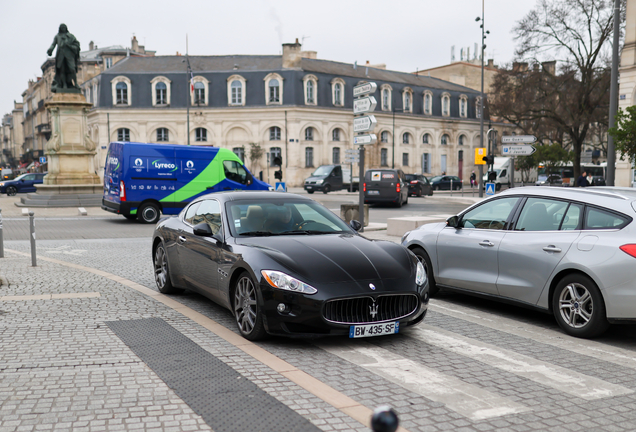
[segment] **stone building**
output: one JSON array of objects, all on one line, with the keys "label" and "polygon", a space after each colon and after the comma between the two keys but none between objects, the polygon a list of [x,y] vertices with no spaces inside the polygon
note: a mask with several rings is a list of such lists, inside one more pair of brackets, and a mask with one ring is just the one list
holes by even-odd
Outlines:
[{"label": "stone building", "polygon": [[[636,105],[636,0],[627,0],[625,35],[625,42],[622,51],[619,72],[620,76],[619,99],[619,108],[625,110],[627,107]],[[621,161],[619,153],[617,157],[615,186],[632,187],[636,181],[636,176],[634,173],[633,165],[629,160]]]},{"label": "stone building", "polygon": [[[353,148],[352,88],[362,82],[372,81],[378,83],[376,112],[378,144],[367,146],[367,167],[396,167],[406,171],[438,174],[444,171],[467,179],[473,169],[474,148],[479,142],[479,91],[435,78],[371,67],[317,59],[315,52],[302,52],[300,43],[283,44],[283,55],[190,56],[189,60],[193,73],[192,84],[187,71],[186,57],[180,56],[129,57],[83,84],[82,89],[93,89],[94,106],[88,116],[91,138],[98,143],[98,166],[103,169],[108,143],[114,141],[135,141],[219,146],[234,150],[255,174],[263,171],[264,180],[273,182],[273,169],[268,170],[267,155],[282,155],[284,180],[297,187],[318,165],[343,162],[345,150]],[[252,161],[249,156],[254,144],[265,150],[265,157]]]},{"label": "stone building", "polygon": [[[427,69],[417,71],[416,74],[420,76],[429,76],[437,78],[470,88],[477,91],[481,91],[481,60],[474,60],[472,61],[457,61],[449,64]],[[490,86],[499,69],[494,64],[494,59],[489,59],[484,66],[484,91],[486,94],[490,93]]]},{"label": "stone building", "polygon": [[2,121],[2,146],[0,162],[3,166],[14,167],[18,167],[22,151],[22,146],[24,142],[23,127],[23,111],[22,102],[14,102],[14,108],[12,112],[4,115]]}]

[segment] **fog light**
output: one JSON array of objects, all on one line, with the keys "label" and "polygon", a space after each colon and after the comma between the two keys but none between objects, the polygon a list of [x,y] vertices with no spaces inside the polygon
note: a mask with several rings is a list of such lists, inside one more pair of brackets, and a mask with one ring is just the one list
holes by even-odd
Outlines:
[{"label": "fog light", "polygon": [[281,303],[277,306],[277,309],[279,313],[283,313],[287,312],[287,306],[285,304]]}]

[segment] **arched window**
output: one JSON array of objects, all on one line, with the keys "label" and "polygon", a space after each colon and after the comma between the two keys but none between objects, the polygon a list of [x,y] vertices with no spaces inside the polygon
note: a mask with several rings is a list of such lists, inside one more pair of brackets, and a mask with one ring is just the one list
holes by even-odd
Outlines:
[{"label": "arched window", "polygon": [[382,131],[380,137],[381,135],[381,142],[386,143],[388,143],[389,136],[388,135],[388,131]]},{"label": "arched window", "polygon": [[234,105],[239,105],[243,104],[242,87],[242,83],[238,80],[233,80],[230,87],[231,87],[231,104]]},{"label": "arched window", "polygon": [[119,128],[117,131],[117,141],[122,142],[130,142],[130,130],[127,128]]},{"label": "arched window", "polygon": [[341,130],[337,128],[332,131],[332,141],[340,141],[340,135],[341,137],[340,131]]},{"label": "arched window", "polygon": [[305,130],[305,140],[309,141],[313,141],[314,139],[314,131],[313,127],[307,127]]},{"label": "arched window", "polygon": [[167,128],[158,128],[156,133],[157,135],[157,142],[168,142],[169,140],[169,132]]},{"label": "arched window", "polygon": [[450,116],[450,95],[446,94],[442,96],[442,116]]},{"label": "arched window", "polygon": [[430,134],[426,133],[423,136],[422,143],[425,144],[429,144],[431,142],[430,138]]},{"label": "arched window", "polygon": [[382,110],[389,111],[390,109],[390,90],[386,88],[382,90]]},{"label": "arched window", "polygon": [[311,104],[315,103],[314,92],[314,83],[312,80],[308,80],[310,81],[307,81],[306,90],[306,97],[307,103],[311,103]]},{"label": "arched window", "polygon": [[156,104],[159,105],[166,105],[167,103],[167,85],[163,82],[157,82],[155,86],[156,94]]},{"label": "arched window", "polygon": [[432,93],[427,91],[424,96],[424,114],[429,115],[433,114],[432,113]]},{"label": "arched window", "polygon": [[410,134],[407,132],[405,132],[402,137],[402,143],[405,144],[409,144],[410,142]]},{"label": "arched window", "polygon": [[276,103],[280,102],[280,88],[279,81],[276,79],[271,79],[269,82],[269,102],[272,103]]},{"label": "arched window", "polygon": [[460,117],[466,117],[467,115],[467,97],[464,95],[462,95],[459,100],[459,111]]},{"label": "arched window", "polygon": [[460,145],[464,145],[465,143],[465,137],[466,139],[465,135],[460,135],[458,140],[458,144]]},{"label": "arched window", "polygon": [[449,141],[449,136],[447,134],[443,134],[441,138],[441,145],[448,145]]},{"label": "arched window", "polygon": [[410,87],[406,87],[403,92],[403,112],[412,112],[412,91]]},{"label": "arched window", "polygon": [[338,147],[334,147],[332,151],[332,158],[333,164],[340,164],[340,148]]},{"label": "arched window", "polygon": [[[303,77],[303,84],[304,100],[306,105],[316,105],[317,103],[318,87],[317,89],[318,79],[315,75],[308,74]],[[332,94],[333,92],[333,80],[332,82]]]},{"label": "arched window", "polygon": [[205,105],[205,84],[202,82],[195,82],[194,85],[194,104],[198,106],[203,105]]},{"label": "arched window", "polygon": [[207,129],[203,128],[196,128],[195,131],[195,141],[198,142],[207,142]]},{"label": "arched window", "polygon": [[128,87],[126,83],[121,81],[116,84],[116,104],[119,105],[127,105],[128,103]]},{"label": "arched window", "polygon": [[307,147],[305,150],[305,167],[312,167],[314,166],[313,157],[313,147]]},{"label": "arched window", "polygon": [[334,85],[334,105],[343,105],[342,100],[342,86],[339,82]]},{"label": "arched window", "polygon": [[481,102],[481,97],[477,97],[476,100],[476,118],[478,118],[478,119],[482,117]]},{"label": "arched window", "polygon": [[281,140],[281,128],[276,126],[272,126],[274,127],[270,127],[269,132],[270,130],[270,135],[269,140],[272,141],[276,141]]}]

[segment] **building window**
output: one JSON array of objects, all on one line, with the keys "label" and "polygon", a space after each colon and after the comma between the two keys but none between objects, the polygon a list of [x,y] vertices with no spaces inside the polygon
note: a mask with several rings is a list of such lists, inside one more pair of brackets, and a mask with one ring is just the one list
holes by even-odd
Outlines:
[{"label": "building window", "polygon": [[269,82],[269,102],[272,103],[276,103],[280,102],[280,88],[279,81],[276,79],[271,79]]},{"label": "building window", "polygon": [[195,131],[195,141],[198,142],[207,142],[207,129],[203,128],[196,128]]},{"label": "building window", "polygon": [[234,105],[239,105],[243,104],[242,87],[242,83],[238,80],[233,80],[231,84],[231,104]]},{"label": "building window", "polygon": [[317,82],[318,80],[316,76],[312,75],[305,75],[303,78],[304,88],[304,92],[305,104],[310,105],[317,105]]},{"label": "building window", "polygon": [[464,145],[465,143],[465,137],[464,135],[460,135],[458,140],[458,144],[460,145]]},{"label": "building window", "polygon": [[313,147],[307,147],[305,150],[305,167],[312,167],[314,166],[313,161]]},{"label": "building window", "polygon": [[307,127],[305,130],[305,140],[309,141],[313,141],[314,139],[314,129],[311,127]]},{"label": "building window", "polygon": [[430,154],[428,153],[424,153],[422,157],[422,169],[423,173],[430,173],[431,171],[431,163]]},{"label": "building window", "polygon": [[194,104],[198,106],[202,105],[206,105],[205,100],[205,84],[202,82],[195,82],[194,85]]},{"label": "building window", "polygon": [[424,96],[424,114],[429,115],[433,114],[432,113],[432,93],[428,92],[426,92]]},{"label": "building window", "polygon": [[307,94],[306,99],[307,97],[307,103],[311,103],[311,104],[315,103],[314,98],[314,82],[312,81],[308,81],[307,84]]},{"label": "building window", "polygon": [[276,126],[272,126],[274,127],[270,127],[270,141],[276,141],[281,140],[281,128]]},{"label": "building window", "polygon": [[460,117],[466,117],[467,115],[467,100],[466,96],[462,95],[459,100],[459,111]]},{"label": "building window", "polygon": [[124,82],[118,82],[116,85],[116,104],[119,105],[127,105],[128,103],[128,87],[126,83]]},{"label": "building window", "polygon": [[443,134],[441,138],[441,145],[448,145],[449,141],[449,136],[447,134]]},{"label": "building window", "polygon": [[107,69],[111,67],[112,67],[112,59],[111,57],[107,57],[106,59],[105,57],[105,68]]},{"label": "building window", "polygon": [[382,92],[382,110],[386,111],[390,110],[390,93],[389,89],[383,89]]},{"label": "building window", "polygon": [[381,142],[384,143],[388,143],[388,131],[382,131],[380,136],[381,138]]},{"label": "building window", "polygon": [[281,149],[280,147],[273,147],[271,148],[270,149],[270,165],[271,167],[276,166],[274,163],[276,157],[281,157],[282,154]]},{"label": "building window", "polygon": [[334,85],[334,105],[338,106],[342,105],[342,86],[339,82]]},{"label": "building window", "polygon": [[233,151],[236,155],[238,157],[244,162],[245,160],[245,148],[243,147],[235,147],[234,146]]},{"label": "building window", "polygon": [[481,110],[481,97],[477,97],[476,100],[476,118],[480,119],[482,115]]},{"label": "building window", "polygon": [[381,151],[381,166],[385,167],[388,166],[388,151],[386,148],[382,148]]},{"label": "building window", "polygon": [[340,129],[337,128],[332,131],[332,141],[340,141],[341,134],[340,133]]},{"label": "building window", "polygon": [[409,154],[407,153],[403,153],[402,158],[402,166],[409,166]]},{"label": "building window", "polygon": [[426,133],[423,136],[422,143],[425,144],[429,144],[430,142],[430,134]]},{"label": "building window", "polygon": [[450,97],[447,93],[442,96],[442,116],[449,116],[450,114]]},{"label": "building window", "polygon": [[332,158],[333,164],[340,164],[340,148],[338,147],[334,147],[332,151]]},{"label": "building window", "polygon": [[405,132],[402,137],[402,143],[405,144],[410,144],[410,134],[407,132]]},{"label": "building window", "polygon": [[122,142],[130,142],[130,130],[127,128],[121,128],[117,130],[117,141]]},{"label": "building window", "polygon": [[156,105],[163,105],[167,104],[167,87],[165,83],[163,82],[158,82],[155,87],[156,95]]},{"label": "building window", "polygon": [[412,90],[408,87],[407,86],[404,90],[403,95],[403,112],[412,112]]},{"label": "building window", "polygon": [[157,131],[157,142],[168,142],[169,140],[169,132],[167,128],[158,128]]}]

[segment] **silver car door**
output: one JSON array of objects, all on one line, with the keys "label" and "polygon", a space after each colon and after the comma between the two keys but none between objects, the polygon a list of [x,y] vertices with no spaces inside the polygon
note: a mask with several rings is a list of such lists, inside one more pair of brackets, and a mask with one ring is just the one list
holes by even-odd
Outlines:
[{"label": "silver car door", "polygon": [[507,231],[499,250],[499,276],[497,282],[497,288],[501,296],[510,298],[532,304],[536,304],[551,274],[580,234],[580,223],[583,206],[565,201],[537,197],[527,199],[513,230]]},{"label": "silver car door", "polygon": [[436,279],[438,284],[490,294],[497,294],[496,282],[498,275],[498,266],[497,255],[500,244],[505,235],[508,221],[519,199],[518,197],[508,197],[491,200],[470,210],[461,216],[458,228],[448,227],[441,230],[437,242],[437,257],[438,273]]}]

